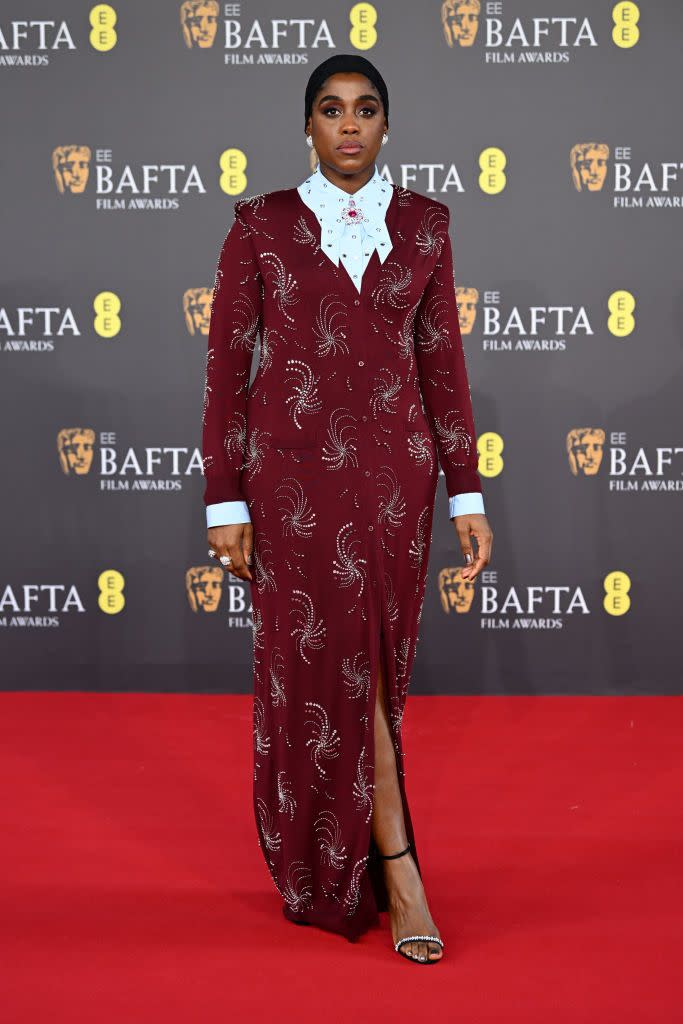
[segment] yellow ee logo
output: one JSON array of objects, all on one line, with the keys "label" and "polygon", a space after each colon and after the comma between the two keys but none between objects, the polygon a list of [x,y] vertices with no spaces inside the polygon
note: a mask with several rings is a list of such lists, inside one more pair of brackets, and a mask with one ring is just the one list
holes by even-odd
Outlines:
[{"label": "yellow ee logo", "polygon": [[604,582],[605,596],[603,600],[603,607],[608,614],[615,616],[621,616],[629,610],[631,602],[628,592],[631,585],[630,577],[624,572],[615,570],[609,573],[605,578]]},{"label": "yellow ee logo", "polygon": [[113,7],[107,4],[98,4],[90,10],[89,19],[91,27],[89,38],[91,46],[99,52],[105,52],[114,48],[117,43],[117,34],[114,27],[117,21],[117,14]]},{"label": "yellow ee logo", "polygon": [[629,0],[619,2],[613,7],[612,14],[614,25],[612,32],[612,37],[614,44],[621,48],[631,48],[637,44],[640,34],[637,25],[640,15],[639,7]]},{"label": "yellow ee logo", "polygon": [[219,160],[221,170],[220,187],[226,194],[234,196],[243,193],[247,186],[247,178],[245,173],[247,164],[247,158],[243,151],[235,148],[231,148],[222,152]]},{"label": "yellow ee logo", "polygon": [[506,156],[503,151],[495,147],[490,147],[482,151],[479,158],[479,166],[481,170],[479,177],[479,185],[483,192],[490,194],[497,194],[505,189],[506,179],[504,171],[507,161]]},{"label": "yellow ee logo", "polygon": [[633,295],[625,290],[620,290],[611,294],[608,301],[608,308],[610,312],[608,320],[608,328],[612,334],[618,337],[625,337],[632,332],[635,326],[634,312],[636,303]]},{"label": "yellow ee logo", "polygon": [[636,301],[631,292],[612,292],[607,301],[607,307],[609,311],[609,316],[607,320],[607,326],[613,335],[618,338],[624,338],[631,333],[636,325],[636,321],[633,312],[636,307]]},{"label": "yellow ee logo", "polygon": [[477,450],[479,455],[478,470],[484,477],[493,477],[499,475],[502,471],[504,463],[502,452],[504,445],[502,437],[494,432],[486,432],[477,439]]},{"label": "yellow ee logo", "polygon": [[114,569],[103,571],[98,578],[99,597],[98,602],[100,610],[108,614],[116,614],[123,610],[125,599],[123,592],[125,581],[121,573]]},{"label": "yellow ee logo", "polygon": [[100,292],[93,301],[93,308],[95,312],[94,329],[99,336],[105,338],[111,338],[118,334],[121,328],[121,321],[119,315],[121,308],[121,301],[115,293],[109,292]]},{"label": "yellow ee logo", "polygon": [[375,27],[377,20],[377,13],[375,7],[368,3],[357,3],[350,10],[349,17],[352,27],[349,33],[349,42],[358,50],[368,50],[376,44],[378,36]]}]

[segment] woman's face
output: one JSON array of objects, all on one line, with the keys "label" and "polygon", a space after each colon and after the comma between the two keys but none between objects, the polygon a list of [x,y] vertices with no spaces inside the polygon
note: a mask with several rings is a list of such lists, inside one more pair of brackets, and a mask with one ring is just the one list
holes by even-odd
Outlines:
[{"label": "woman's face", "polygon": [[381,138],[387,128],[381,99],[373,83],[363,75],[357,72],[335,73],[327,79],[313,101],[311,115],[306,127],[312,138],[320,163],[341,175],[355,175],[373,166],[381,145]]}]

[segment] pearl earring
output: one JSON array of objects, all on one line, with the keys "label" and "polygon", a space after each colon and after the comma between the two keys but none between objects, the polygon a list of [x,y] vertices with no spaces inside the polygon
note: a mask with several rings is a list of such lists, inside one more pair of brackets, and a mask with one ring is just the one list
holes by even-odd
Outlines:
[{"label": "pearl earring", "polygon": [[307,144],[311,149],[313,144],[312,141],[312,137],[309,135],[308,136],[307,134],[306,139]]},{"label": "pearl earring", "polygon": [[388,140],[388,134],[385,132],[383,135],[381,142],[382,145],[386,144]]}]

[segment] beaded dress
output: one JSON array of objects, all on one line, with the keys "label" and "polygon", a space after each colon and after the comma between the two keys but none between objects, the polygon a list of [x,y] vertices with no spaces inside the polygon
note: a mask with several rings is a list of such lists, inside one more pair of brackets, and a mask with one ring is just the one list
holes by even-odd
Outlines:
[{"label": "beaded dress", "polygon": [[[385,181],[389,194],[384,217],[391,249],[380,257],[383,232],[378,232],[359,287],[340,258],[335,262],[325,251],[324,226],[294,187],[235,201],[235,218],[219,253],[208,341],[202,439],[206,507],[245,501],[255,531],[251,589],[253,629],[253,803],[260,847],[288,920],[304,921],[355,940],[387,909],[387,895],[371,829],[374,786],[374,712],[379,668],[381,663],[407,834],[419,870],[418,852],[406,794],[402,725],[423,604],[439,465],[444,473],[448,495],[481,495],[473,413],[458,318],[447,205]],[[250,387],[251,364],[258,337],[260,343],[258,367]]]}]

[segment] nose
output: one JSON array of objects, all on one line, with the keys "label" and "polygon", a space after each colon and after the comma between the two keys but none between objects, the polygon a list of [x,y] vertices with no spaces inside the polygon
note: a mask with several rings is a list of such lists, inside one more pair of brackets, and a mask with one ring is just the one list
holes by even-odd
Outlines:
[{"label": "nose", "polygon": [[354,114],[348,114],[343,116],[341,124],[341,131],[346,134],[357,134],[359,130]]}]

